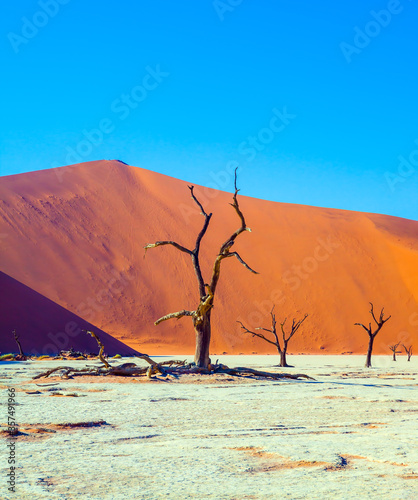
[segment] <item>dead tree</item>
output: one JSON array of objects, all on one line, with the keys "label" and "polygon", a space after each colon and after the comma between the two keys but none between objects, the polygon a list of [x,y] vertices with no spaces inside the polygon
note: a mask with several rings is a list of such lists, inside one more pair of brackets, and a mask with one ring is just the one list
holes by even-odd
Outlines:
[{"label": "dead tree", "polygon": [[402,345],[407,355],[408,356],[407,361],[410,361],[410,359],[412,355],[412,348],[413,346],[411,345],[407,348],[403,343]]},{"label": "dead tree", "polygon": [[102,361],[106,368],[110,368],[110,365],[104,357],[103,352],[104,354],[104,346],[97,335],[93,332],[92,331],[82,330],[91,336],[97,341],[99,348],[99,352],[98,356],[101,361]]},{"label": "dead tree", "polygon": [[397,349],[400,344],[400,342],[397,342],[399,343],[393,345],[389,345],[390,350],[393,352],[393,361],[396,361],[396,354],[402,353],[400,352],[402,351],[397,351]]},{"label": "dead tree", "polygon": [[369,342],[365,366],[367,368],[371,367],[371,358],[374,340],[377,334],[381,329],[386,322],[392,317],[390,316],[384,319],[384,308],[382,308],[379,318],[377,321],[374,311],[373,305],[370,301],[371,310],[370,308],[370,313],[373,319],[377,326],[373,332],[372,324],[370,322],[368,327],[361,323],[355,323],[355,325],[363,327],[369,335]]},{"label": "dead tree", "polygon": [[19,350],[19,354],[16,356],[15,357],[16,360],[23,360],[21,361],[27,360],[27,356],[25,356],[20,343],[19,338],[16,332],[16,330],[13,330],[13,332],[14,338],[18,346]]},{"label": "dead tree", "polygon": [[277,323],[273,305],[273,307],[270,313],[272,318],[271,329],[268,329],[260,327],[255,328],[256,330],[260,330],[273,334],[274,340],[267,338],[264,334],[251,331],[244,326],[240,320],[241,328],[247,333],[249,333],[256,337],[260,338],[269,343],[276,346],[280,356],[280,367],[289,367],[286,361],[286,355],[289,341],[294,335],[308,316],[307,313],[301,320],[297,321],[294,317],[290,329],[290,331],[287,335],[284,328],[287,318],[284,319],[283,323],[280,323],[283,341],[283,346],[282,348],[280,342],[276,328]]},{"label": "dead tree", "polygon": [[213,213],[208,214],[194,194],[194,186],[187,186],[190,190],[192,199],[200,209],[200,212],[204,219],[203,227],[197,236],[194,249],[189,249],[173,241],[160,241],[144,246],[145,250],[165,245],[169,245],[173,246],[178,250],[189,255],[192,261],[198,284],[199,302],[197,307],[194,311],[184,310],[168,314],[155,321],[155,326],[166,320],[174,318],[179,319],[185,316],[190,316],[192,319],[196,337],[196,348],[194,362],[200,368],[207,368],[209,364],[209,353],[211,333],[211,314],[216,290],[220,275],[221,264],[223,260],[230,257],[234,257],[250,271],[255,274],[259,274],[251,268],[236,251],[230,251],[237,237],[245,231],[252,231],[246,226],[246,222],[238,203],[237,174],[235,169],[235,174],[234,185],[235,189],[232,206],[237,214],[241,223],[240,227],[221,245],[219,252],[214,262],[211,278],[209,283],[204,280],[201,269],[199,257],[201,242],[208,228]]}]

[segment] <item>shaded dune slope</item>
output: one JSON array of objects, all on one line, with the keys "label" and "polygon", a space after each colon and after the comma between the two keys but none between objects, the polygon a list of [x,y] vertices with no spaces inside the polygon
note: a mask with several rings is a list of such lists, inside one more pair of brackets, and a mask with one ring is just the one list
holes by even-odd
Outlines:
[{"label": "shaded dune slope", "polygon": [[[190,258],[170,246],[149,250],[144,258],[144,245],[159,240],[174,240],[191,249],[204,220],[193,203],[186,182],[115,161],[97,161],[72,166],[0,178],[0,228],[1,270],[81,318],[140,351],[152,353],[186,353],[194,351],[194,334],[190,318],[169,321],[154,327],[153,321],[166,314],[183,309],[194,309],[197,304],[197,286]],[[252,275],[234,258],[223,262],[213,315],[212,353],[274,353],[274,347],[241,332],[237,320],[243,321],[249,328],[270,327],[269,313],[274,303],[278,320],[309,313],[309,317],[290,345],[291,352],[322,353],[365,352],[368,336],[355,322],[369,323],[369,301],[373,301],[378,312],[383,305],[392,318],[376,339],[374,352],[390,354],[387,345],[400,340],[409,344],[416,341],[418,329],[418,222],[388,216],[271,202],[240,196],[239,202],[251,230],[238,238],[234,248],[260,275]],[[211,223],[202,243],[201,264],[207,282],[219,245],[240,226],[237,216],[230,206],[231,194],[197,186],[195,192],[208,212],[213,212]],[[3,308],[2,333],[13,325],[9,308]],[[41,335],[43,316],[39,315],[37,325],[32,327],[32,335]],[[6,281],[1,287],[2,301],[8,297],[8,285]]]},{"label": "shaded dune slope", "polygon": [[72,347],[77,351],[97,354],[99,349],[96,340],[80,330],[87,330],[94,331],[105,345],[107,354],[112,355],[116,354],[127,355],[139,354],[136,351],[69,311],[9,276],[0,271],[0,285],[1,293],[0,310],[1,326],[0,351],[4,353],[19,351],[11,331],[16,330],[23,350],[25,354],[55,354],[62,349],[66,350]]}]

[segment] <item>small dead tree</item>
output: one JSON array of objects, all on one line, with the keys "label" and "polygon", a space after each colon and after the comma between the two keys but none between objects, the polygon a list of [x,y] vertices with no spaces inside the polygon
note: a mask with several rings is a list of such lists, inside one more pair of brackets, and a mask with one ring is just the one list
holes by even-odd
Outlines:
[{"label": "small dead tree", "polygon": [[412,355],[412,348],[413,346],[411,345],[407,348],[403,343],[402,345],[407,355],[408,356],[407,361],[410,361],[410,359]]},{"label": "small dead tree", "polygon": [[99,347],[99,351],[98,356],[99,358],[105,366],[106,368],[110,368],[110,364],[108,362],[104,357],[104,346],[100,339],[99,338],[94,332],[86,330],[81,330],[93,337],[97,342]]},{"label": "small dead tree", "polygon": [[16,332],[16,330],[12,330],[14,331],[12,332],[15,340],[18,346],[19,350],[19,354],[15,356],[16,361],[17,360],[21,360],[22,361],[27,360],[27,356],[24,353],[22,349],[21,342],[20,344],[19,338]]},{"label": "small dead tree", "polygon": [[155,326],[164,321],[174,318],[179,319],[185,316],[190,316],[192,319],[196,337],[196,348],[194,361],[197,367],[207,369],[210,361],[209,357],[209,353],[211,333],[211,314],[216,290],[220,275],[221,263],[224,259],[231,257],[236,257],[241,264],[254,274],[258,274],[242,259],[238,253],[234,251],[230,251],[235,242],[236,238],[245,231],[252,231],[246,226],[246,222],[243,214],[239,207],[237,197],[238,193],[237,184],[237,172],[235,169],[235,174],[234,185],[235,189],[232,206],[240,219],[241,225],[221,246],[218,254],[214,262],[211,278],[209,282],[205,282],[202,273],[199,259],[199,255],[201,242],[208,228],[213,213],[208,214],[194,194],[194,186],[187,186],[190,190],[192,199],[199,208],[201,214],[204,218],[203,227],[197,236],[194,249],[189,249],[173,241],[159,241],[145,246],[145,251],[151,248],[166,245],[174,246],[178,250],[189,255],[192,261],[198,284],[199,302],[197,307],[194,311],[184,310],[168,314],[155,321]]},{"label": "small dead tree", "polygon": [[308,316],[307,314],[300,320],[297,321],[294,317],[290,328],[290,332],[286,333],[285,329],[284,329],[287,318],[280,324],[283,341],[283,348],[281,345],[276,327],[277,323],[273,305],[271,312],[271,329],[268,329],[260,327],[255,328],[255,330],[261,330],[273,335],[274,340],[267,338],[264,334],[251,331],[242,324],[242,322],[238,321],[241,325],[241,327],[246,333],[250,333],[253,337],[257,337],[277,347],[277,349],[280,356],[280,367],[289,367],[286,360],[286,355],[289,341],[295,334]]},{"label": "small dead tree", "polygon": [[401,352],[402,351],[397,351],[397,349],[400,344],[400,342],[397,342],[399,343],[393,345],[389,345],[389,349],[393,352],[393,356],[392,360],[395,361],[396,361],[396,354],[400,354]]},{"label": "small dead tree", "polygon": [[384,319],[384,308],[382,308],[378,321],[374,312],[374,306],[370,301],[371,310],[370,308],[370,313],[373,319],[377,326],[373,332],[372,324],[370,322],[368,327],[361,323],[355,323],[355,325],[363,327],[369,335],[369,342],[365,366],[367,368],[371,367],[371,358],[374,340],[377,334],[381,329],[386,322],[392,317],[390,316]]}]

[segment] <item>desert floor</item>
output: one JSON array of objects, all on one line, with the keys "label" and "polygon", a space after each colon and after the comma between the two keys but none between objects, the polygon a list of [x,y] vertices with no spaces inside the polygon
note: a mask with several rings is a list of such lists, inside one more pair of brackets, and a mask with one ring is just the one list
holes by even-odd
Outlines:
[{"label": "desert floor", "polygon": [[[416,356],[408,362],[403,354],[394,363],[389,356],[373,356],[374,369],[364,369],[364,356],[289,356],[288,362],[296,368],[281,369],[275,367],[279,357],[272,356],[219,356],[219,361],[231,367],[242,366],[309,374],[317,381],[239,379],[228,376],[206,376],[190,375],[178,380],[141,380],[104,377],[82,377],[66,380],[55,377],[31,380],[35,374],[61,364],[79,367],[86,366],[84,361],[37,361],[0,363],[1,405],[0,497],[7,499],[166,499],[379,499],[416,499],[418,473],[416,437],[418,407],[414,392],[417,386]],[[17,477],[16,494],[8,493],[6,481],[9,438],[6,432],[8,386],[16,388],[16,418],[23,434],[16,437]],[[91,427],[67,427],[59,424],[97,422]],[[119,364],[133,359],[127,358],[114,362]]]}]

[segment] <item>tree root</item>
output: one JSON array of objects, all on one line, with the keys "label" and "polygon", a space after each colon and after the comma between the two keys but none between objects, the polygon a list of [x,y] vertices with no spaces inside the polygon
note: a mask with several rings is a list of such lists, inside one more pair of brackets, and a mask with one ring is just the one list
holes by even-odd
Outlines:
[{"label": "tree root", "polygon": [[97,367],[93,366],[80,369],[64,366],[57,367],[37,375],[33,379],[47,378],[54,373],[61,372],[61,378],[72,378],[76,376],[120,376],[131,377],[146,376],[150,379],[155,375],[160,375],[164,377],[171,376],[176,378],[181,375],[192,374],[202,374],[206,375],[223,374],[239,377],[248,378],[253,378],[290,379],[299,379],[316,380],[306,374],[293,374],[266,372],[244,367],[229,368],[228,366],[221,364],[210,365],[208,369],[198,367],[193,364],[186,364],[186,361],[173,360],[165,361],[161,363],[156,362],[146,355],[138,356],[148,362],[150,367],[141,367],[133,363],[127,363],[117,366],[101,366]]}]

